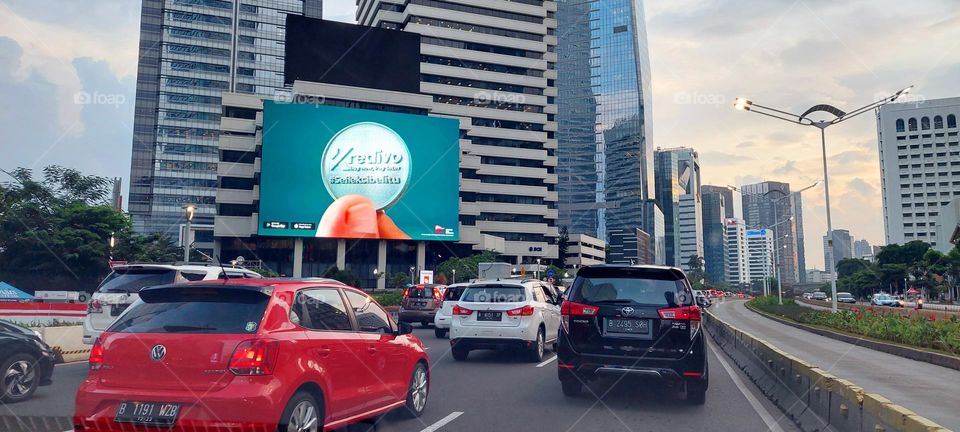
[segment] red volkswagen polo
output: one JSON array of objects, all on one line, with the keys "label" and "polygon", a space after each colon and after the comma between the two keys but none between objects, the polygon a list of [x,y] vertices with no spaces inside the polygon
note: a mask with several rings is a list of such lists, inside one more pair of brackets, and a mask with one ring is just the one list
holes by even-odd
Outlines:
[{"label": "red volkswagen polo", "polygon": [[407,324],[397,325],[377,302],[365,293],[335,281],[307,281],[252,279],[159,286],[141,290],[139,299],[101,335],[91,350],[89,374],[76,395],[75,431],[151,430],[178,431],[254,430],[311,432],[335,429],[394,410],[401,410],[409,416],[419,416],[424,410],[429,389],[429,363],[422,344]]}]

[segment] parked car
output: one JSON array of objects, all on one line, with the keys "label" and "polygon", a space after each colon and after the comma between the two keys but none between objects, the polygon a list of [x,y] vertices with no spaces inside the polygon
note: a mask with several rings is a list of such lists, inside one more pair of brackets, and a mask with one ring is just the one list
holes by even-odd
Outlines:
[{"label": "parked car", "polygon": [[535,279],[507,280],[475,283],[465,289],[459,301],[453,306],[450,332],[452,357],[458,361],[467,360],[470,350],[509,348],[521,350],[528,361],[538,362],[542,360],[546,344],[556,342],[560,320],[560,307],[561,299],[552,288]]},{"label": "parked car", "polygon": [[877,306],[901,307],[901,305],[899,300],[889,295],[890,294],[881,293],[873,296],[871,300],[871,304]]},{"label": "parked car", "polygon": [[821,301],[825,301],[828,299],[827,294],[823,292],[817,291],[812,294],[812,299],[815,300]]},{"label": "parked car", "polygon": [[847,292],[838,292],[836,296],[837,298],[837,302],[840,303],[846,303],[855,304],[856,302],[855,296],[854,298],[851,293]]},{"label": "parked car", "polygon": [[52,384],[52,375],[57,356],[53,351],[42,339],[39,333],[5,320],[0,320],[0,402],[7,403],[15,403],[29,399],[35,392],[39,386],[44,386]]},{"label": "parked car", "polygon": [[813,293],[806,292],[802,294],[802,298],[807,299],[813,299]]},{"label": "parked car", "polygon": [[83,343],[92,345],[101,332],[105,329],[128,307],[138,299],[140,290],[146,287],[191,281],[246,278],[261,278],[259,274],[249,270],[237,268],[225,268],[226,274],[221,266],[213,264],[209,265],[203,264],[175,265],[161,264],[132,264],[114,266],[111,273],[102,281],[87,306],[87,314],[83,322]]},{"label": "parked car", "polygon": [[127,309],[97,340],[90,353],[89,373],[76,392],[75,430],[88,432],[112,430],[247,430],[318,431],[336,429],[395,410],[409,416],[419,416],[425,408],[429,389],[429,363],[425,350],[409,324],[396,324],[374,299],[362,291],[331,280],[242,279],[149,287],[140,291],[140,299]]},{"label": "parked car", "polygon": [[457,303],[465,288],[471,284],[467,283],[459,283],[447,286],[444,292],[443,297],[435,315],[434,322],[435,336],[439,338],[446,337],[449,333],[450,325],[452,318],[452,312],[453,306]]},{"label": "parked car", "polygon": [[443,295],[443,285],[431,284],[419,284],[404,289],[399,311],[398,316],[400,322],[419,322],[424,328],[433,322]]},{"label": "parked car", "polygon": [[690,285],[681,269],[669,267],[601,265],[580,268],[567,300],[562,305],[562,323],[557,354],[558,374],[563,393],[568,396],[581,394],[584,382],[606,375],[653,378],[657,383],[670,387],[679,387],[685,390],[687,402],[703,405],[708,384],[708,370],[705,340],[701,327],[701,310],[696,304]]}]

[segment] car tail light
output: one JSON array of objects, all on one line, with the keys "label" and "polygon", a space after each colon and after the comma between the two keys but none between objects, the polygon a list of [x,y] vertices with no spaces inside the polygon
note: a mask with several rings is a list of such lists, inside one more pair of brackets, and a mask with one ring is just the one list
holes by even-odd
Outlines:
[{"label": "car tail light", "polygon": [[697,321],[701,321],[701,312],[699,306],[688,306],[684,307],[681,307],[657,310],[661,319],[682,320]]},{"label": "car tail light", "polygon": [[404,299],[408,298],[409,294],[409,288],[405,288],[402,294],[402,298]]},{"label": "car tail light", "polygon": [[456,304],[453,308],[452,314],[454,315],[467,316],[471,315],[473,312],[472,310],[465,308],[462,307]]},{"label": "car tail light", "polygon": [[595,306],[587,305],[564,300],[561,305],[561,326],[565,332],[569,332],[569,316],[596,316],[599,312],[599,307]]},{"label": "car tail light", "polygon": [[102,306],[100,301],[98,300],[92,300],[88,305],[87,312],[90,313],[102,313]]},{"label": "car tail light", "polygon": [[520,308],[513,309],[506,312],[508,316],[532,316],[534,313],[534,308],[528,305]]},{"label": "car tail light", "polygon": [[434,300],[438,302],[442,301],[442,295],[441,290],[437,289],[433,289],[433,296]]},{"label": "car tail light", "polygon": [[98,337],[95,341],[90,353],[88,361],[90,371],[91,370],[98,370],[102,368],[103,362],[103,350],[102,343]]},{"label": "car tail light", "polygon": [[233,354],[229,366],[229,370],[236,375],[268,375],[272,373],[275,366],[280,343],[275,340],[256,339],[244,341],[239,344]]}]

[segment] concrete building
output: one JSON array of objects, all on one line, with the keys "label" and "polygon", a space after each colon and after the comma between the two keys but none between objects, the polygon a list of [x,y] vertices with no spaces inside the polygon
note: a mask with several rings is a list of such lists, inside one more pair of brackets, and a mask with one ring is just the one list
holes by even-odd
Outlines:
[{"label": "concrete building", "polygon": [[726,231],[727,207],[733,204],[727,201],[725,195],[732,192],[729,188],[722,186],[703,185],[701,189],[705,272],[708,281],[720,281],[725,279],[726,273],[726,255],[724,251]]},{"label": "concrete building", "polygon": [[827,283],[831,282],[833,278],[832,274],[826,271],[821,270],[817,269],[812,269],[807,271],[807,284],[820,284]]},{"label": "concrete building", "polygon": [[606,258],[608,263],[615,264],[640,264],[642,257],[649,257],[649,234],[637,228],[630,230],[608,230],[608,252]]},{"label": "concrete building", "polygon": [[747,270],[749,279],[751,281],[763,280],[774,276],[774,235],[770,230],[764,229],[755,230],[747,229],[746,235]]},{"label": "concrete building", "polygon": [[495,8],[454,1],[401,1],[359,0],[356,18],[361,25],[401,30],[421,35],[420,92],[432,99],[431,114],[461,119],[461,170],[460,242],[474,251],[496,249],[520,263],[535,263],[537,258],[558,259],[555,244],[558,236],[557,147],[556,96],[557,65],[556,2],[548,0],[536,1],[496,2]]},{"label": "concrete building", "polygon": [[654,152],[655,168],[656,199],[662,207],[665,221],[666,264],[681,267],[689,271],[686,264],[692,255],[704,257],[703,242],[702,209],[699,159],[696,151],[689,148],[658,149]]},{"label": "concrete building", "polygon": [[748,262],[746,232],[745,224],[742,219],[732,218],[727,218],[725,221],[725,254],[726,268],[725,281],[732,286],[743,285],[749,284],[750,280]]},{"label": "concrete building", "polygon": [[849,231],[844,229],[833,229],[832,248],[831,245],[831,240],[829,235],[824,235],[823,239],[825,270],[828,272],[833,272],[836,266],[841,260],[854,257],[853,252],[853,245],[852,238]]},{"label": "concrete building", "polygon": [[[568,227],[569,231],[604,236],[607,230],[628,230],[639,228],[652,233],[651,228],[642,225],[643,203],[649,196],[652,185],[652,110],[649,63],[643,4],[641,0],[606,0],[602,1],[562,1],[557,3],[556,20],[559,29],[556,49],[558,146],[557,157],[559,225]],[[504,3],[496,2],[499,9]]]},{"label": "concrete building", "polygon": [[267,96],[288,92],[284,87],[285,19],[288,14],[321,18],[321,0],[261,0],[246,3],[215,0],[142,0],[141,25],[128,209],[133,219],[135,231],[142,233],[162,232],[176,239],[185,224],[183,205],[193,205],[196,209],[189,241],[211,243],[217,186],[219,128],[221,120],[221,93],[228,92]]},{"label": "concrete building", "polygon": [[[802,200],[802,196],[797,193],[792,193],[791,198],[792,212],[794,228],[797,265],[797,270],[798,282],[802,284],[806,283],[806,271],[805,248],[805,236]],[[785,245],[790,246],[792,242],[786,242]]]},{"label": "concrete building", "polygon": [[583,234],[570,234],[568,242],[568,249],[564,260],[565,268],[572,269],[576,269],[586,265],[594,265],[606,263],[606,256],[605,251],[607,243],[602,240]]},{"label": "concrete building", "polygon": [[955,199],[941,208],[936,227],[937,236],[935,238],[935,248],[939,251],[945,254],[950,252],[956,245],[960,237],[960,199]]},{"label": "concrete building", "polygon": [[867,240],[864,239],[854,240],[853,247],[853,257],[860,259],[866,259],[873,256],[873,250],[870,244]]},{"label": "concrete building", "polygon": [[921,103],[901,103],[884,105],[880,108],[877,122],[883,198],[886,244],[901,244],[915,240],[922,240],[938,248],[942,246],[937,238],[939,217],[943,208],[960,196],[960,141],[957,117],[960,113],[960,98],[926,100]]},{"label": "concrete building", "polygon": [[800,274],[802,270],[800,257],[803,250],[802,224],[801,199],[797,194],[792,194],[788,183],[768,181],[746,185],[740,187],[742,197],[743,217],[749,229],[769,229],[773,235],[779,236],[774,239],[776,245],[781,246],[781,251],[778,255],[778,267],[782,275],[782,282],[787,285],[801,282]]},{"label": "concrete building", "polygon": [[642,225],[646,228],[645,230],[650,236],[650,250],[649,255],[652,260],[652,264],[659,265],[665,265],[665,249],[666,245],[664,219],[663,211],[657,201],[651,199],[644,202],[644,220]]}]

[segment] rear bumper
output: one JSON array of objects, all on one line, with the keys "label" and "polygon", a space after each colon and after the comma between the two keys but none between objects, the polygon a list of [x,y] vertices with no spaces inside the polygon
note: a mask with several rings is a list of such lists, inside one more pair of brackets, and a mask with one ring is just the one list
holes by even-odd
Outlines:
[{"label": "rear bumper", "polygon": [[465,349],[469,350],[478,349],[501,349],[505,348],[516,349],[528,349],[532,348],[535,341],[531,341],[515,338],[451,338],[450,342],[451,346],[460,349]]},{"label": "rear bumper", "polygon": [[440,314],[436,314],[434,320],[434,327],[441,329],[449,329],[451,326],[452,317]]},{"label": "rear bumper", "polygon": [[558,375],[560,379],[566,379],[575,376],[582,378],[591,379],[605,375],[612,375],[648,378],[670,382],[674,382],[707,379],[707,364],[704,337],[702,331],[691,345],[690,350],[680,358],[653,358],[601,355],[578,353],[574,351],[562,332],[558,345],[557,359],[558,365]]},{"label": "rear bumper", "polygon": [[433,323],[436,315],[436,310],[415,310],[401,309],[398,314],[398,318],[400,322],[417,322],[428,321]]}]

